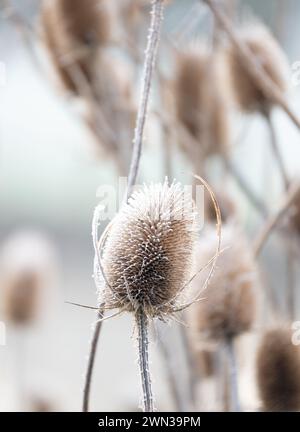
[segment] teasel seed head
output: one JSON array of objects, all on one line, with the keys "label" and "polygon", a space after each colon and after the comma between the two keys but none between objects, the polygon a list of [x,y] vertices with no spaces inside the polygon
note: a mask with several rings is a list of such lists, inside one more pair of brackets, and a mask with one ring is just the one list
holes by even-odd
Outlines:
[{"label": "teasel seed head", "polygon": [[167,181],[162,184],[150,184],[133,193],[127,204],[123,206],[114,220],[108,233],[103,252],[103,269],[110,288],[106,286],[104,294],[105,302],[108,307],[134,312],[142,308],[148,317],[156,317],[163,318],[172,313],[173,307],[178,301],[177,297],[191,275],[192,258],[198,230],[197,214],[192,199],[179,183],[175,182],[169,185]]},{"label": "teasel seed head", "polygon": [[292,344],[292,334],[290,329],[282,327],[278,327],[265,332],[260,344],[257,355],[257,379],[260,396],[263,404],[262,409],[266,411],[300,411],[300,346]]},{"label": "teasel seed head", "polygon": [[[191,327],[195,336],[203,340],[206,339],[210,341],[216,342],[237,336],[251,329],[255,316],[255,289],[257,284],[256,273],[256,266],[248,245],[240,230],[235,224],[228,223],[223,225],[223,240],[222,247],[225,249],[218,259],[218,265],[207,289],[203,294],[203,299],[192,308],[189,316]],[[196,263],[197,267],[205,264],[207,258],[213,249],[212,228],[208,227],[207,231],[199,241],[198,249],[196,253]],[[206,272],[202,272],[193,282],[194,288],[197,289],[200,283],[200,287]]]},{"label": "teasel seed head", "polygon": [[4,297],[4,312],[7,320],[19,325],[31,323],[35,319],[38,306],[39,284],[38,275],[33,272],[25,272],[23,273],[17,274],[15,278],[7,282],[9,286],[5,288],[6,294]]},{"label": "teasel seed head", "polygon": [[66,90],[77,93],[77,86],[68,68],[75,65],[85,77],[89,83],[92,79],[94,61],[97,56],[97,51],[107,43],[110,39],[110,17],[105,2],[96,0],[53,0],[44,0],[41,15],[41,24],[43,37],[56,70],[62,83]]},{"label": "teasel seed head", "polygon": [[178,119],[195,139],[199,142],[200,149],[189,149],[184,142],[182,145],[192,158],[201,153],[203,158],[213,154],[223,154],[227,152],[230,137],[230,133],[227,104],[222,82],[223,76],[223,57],[217,53],[219,52],[211,53],[203,46],[197,44],[183,52],[179,52],[177,56],[177,62],[174,83],[174,91],[175,105]]},{"label": "teasel seed head", "polygon": [[[277,42],[266,27],[261,24],[247,25],[239,31],[239,37],[246,45],[255,57],[257,62],[261,65],[267,75],[282,93],[287,90],[288,64],[284,54]],[[229,73],[232,78],[232,86],[235,98],[241,110],[248,112],[260,111],[264,113],[272,107],[275,102],[261,90],[251,76],[234,46],[230,45],[227,49],[227,58],[229,69]]]},{"label": "teasel seed head", "polygon": [[2,245],[0,255],[0,303],[3,307],[3,312],[6,320],[12,324],[22,326],[33,324],[42,314],[44,315],[47,310],[46,306],[54,300],[55,293],[48,289],[55,282],[56,274],[56,260],[54,252],[51,245],[48,240],[38,233],[33,231],[20,231],[10,236]]}]

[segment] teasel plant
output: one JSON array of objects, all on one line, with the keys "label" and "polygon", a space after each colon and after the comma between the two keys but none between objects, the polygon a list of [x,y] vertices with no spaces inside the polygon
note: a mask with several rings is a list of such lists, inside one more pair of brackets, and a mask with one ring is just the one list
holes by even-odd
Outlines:
[{"label": "teasel plant", "polygon": [[[236,356],[234,347],[239,336],[251,330],[254,323],[256,312],[256,294],[258,287],[257,267],[250,247],[237,223],[233,221],[223,224],[223,241],[222,245],[225,250],[219,259],[217,268],[202,301],[198,303],[190,310],[189,319],[191,331],[191,340],[197,351],[202,347],[214,350],[219,347],[220,359],[219,364],[228,365],[229,377],[229,405],[231,411],[241,411],[241,406],[238,391],[238,377]],[[198,241],[198,249],[195,256],[197,265],[205,261],[213,246],[212,237],[213,228],[211,226]],[[201,273],[193,282],[192,288],[196,290],[199,284],[201,285],[206,273]],[[223,396],[227,391],[227,384],[224,385],[224,373],[219,367],[215,374],[221,378],[223,385]],[[225,361],[221,361],[222,356]]]},{"label": "teasel plant", "polygon": [[24,230],[10,235],[2,244],[0,254],[0,267],[1,271],[0,284],[0,294],[1,312],[7,327],[12,353],[12,371],[15,382],[17,409],[21,410],[25,409],[30,392],[30,384],[28,377],[30,370],[28,344],[31,332],[36,328],[43,316],[47,315],[48,308],[51,298],[49,289],[54,281],[55,265],[55,259],[52,248],[46,239],[38,233]]},{"label": "teasel plant", "polygon": [[[130,79],[125,78],[131,75],[129,65],[112,55],[109,50],[112,44],[111,25],[113,18],[109,5],[103,1],[89,0],[83,4],[81,1],[59,0],[50,1],[45,0],[42,7],[40,20],[41,36],[49,54],[63,90],[83,102],[82,119],[95,138],[100,150],[104,149],[116,162],[121,175],[126,175],[128,162],[126,155],[131,151],[127,144],[130,142],[129,135],[132,128],[135,109],[133,97],[130,91],[131,86]],[[128,73],[121,75],[118,71],[125,68]]]},{"label": "teasel plant", "polygon": [[[176,65],[170,95],[174,99],[172,103],[175,107],[174,120],[168,122],[170,131],[175,128],[178,132],[178,142],[195,169],[201,170],[205,169],[206,163],[213,156],[217,156],[225,170],[230,174],[248,200],[259,213],[265,217],[268,213],[265,203],[257,196],[240,171],[231,160],[232,140],[232,129],[229,113],[232,102],[232,92],[227,90],[231,84],[228,75],[228,71],[222,46],[218,44],[197,41],[184,50],[178,49],[176,53]],[[213,78],[214,86],[210,85]]]},{"label": "teasel plant", "polygon": [[236,50],[240,58],[247,70],[249,75],[256,84],[262,93],[275,105],[282,109],[298,129],[300,129],[300,121],[288,104],[286,97],[278,86],[266,72],[263,67],[263,65],[258,62],[251,50],[243,40],[239,38],[239,34],[232,21],[222,6],[214,0],[198,0],[201,2],[205,3],[211,11],[220,27],[227,35],[229,40]]},{"label": "teasel plant", "polygon": [[[134,192],[133,188],[136,182],[142,150],[143,137],[149,98],[163,15],[164,0],[152,0],[152,16],[145,58],[141,96],[136,125],[132,158],[129,172],[127,193],[120,211],[98,239],[98,224],[100,208],[96,208],[93,224],[93,235],[95,251],[95,280],[100,294],[98,314],[99,318],[94,331],[85,384],[83,410],[88,411],[89,394],[96,347],[102,321],[125,312],[131,312],[135,318],[138,336],[139,365],[143,392],[143,410],[147,412],[154,410],[154,404],[149,364],[148,341],[148,330],[149,322],[156,318],[163,320],[169,319],[177,312],[182,311],[199,299],[197,294],[193,299],[184,299],[185,289],[191,280],[191,262],[198,231],[195,205],[191,198],[184,199],[183,187],[177,181],[170,184],[167,179],[163,184],[152,184]],[[218,242],[215,254],[207,265],[212,264],[208,279],[212,275],[220,248],[220,238],[221,222],[219,209],[213,193],[208,184],[201,178],[202,183],[207,187],[216,206],[218,225]],[[117,309],[116,313],[103,318],[104,310]]]},{"label": "teasel plant", "polygon": [[297,340],[293,340],[292,326],[283,323],[282,325],[277,325],[265,330],[261,338],[257,352],[256,363],[256,372],[258,389],[261,401],[261,411],[300,411],[300,347]]},{"label": "teasel plant", "polygon": [[[271,148],[278,166],[283,181],[284,189],[288,188],[290,180],[284,164],[278,143],[276,131],[272,119],[272,110],[276,103],[272,96],[265,93],[249,73],[248,69],[239,54],[238,50],[230,43],[227,49],[227,59],[232,81],[232,86],[238,105],[242,111],[251,113],[256,112],[262,115],[266,121],[267,126],[270,132],[270,138]],[[288,67],[288,63],[283,52],[267,28],[260,23],[243,25],[238,31],[239,37],[251,52],[266,74],[283,95],[285,94],[287,89]]]}]

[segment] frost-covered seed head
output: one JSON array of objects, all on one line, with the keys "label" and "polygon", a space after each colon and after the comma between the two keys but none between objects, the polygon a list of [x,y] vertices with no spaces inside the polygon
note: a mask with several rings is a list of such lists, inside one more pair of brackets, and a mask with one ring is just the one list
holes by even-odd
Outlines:
[{"label": "frost-covered seed head", "polygon": [[106,287],[105,292],[105,302],[110,306],[132,311],[142,308],[149,317],[161,317],[171,312],[172,306],[176,303],[174,299],[191,275],[192,255],[196,241],[198,228],[196,212],[192,198],[184,190],[180,184],[175,182],[169,185],[167,181],[163,184],[152,184],[134,192],[127,205],[123,207],[115,219],[104,247],[103,260],[103,265],[106,277],[112,290]]}]

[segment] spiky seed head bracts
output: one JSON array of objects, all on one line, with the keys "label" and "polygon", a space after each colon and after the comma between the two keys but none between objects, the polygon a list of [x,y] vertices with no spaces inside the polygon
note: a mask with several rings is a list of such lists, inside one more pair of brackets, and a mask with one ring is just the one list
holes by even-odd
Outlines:
[{"label": "spiky seed head bracts", "polygon": [[118,308],[133,312],[142,307],[147,316],[162,318],[172,313],[172,308],[176,303],[178,294],[190,277],[194,247],[196,243],[198,227],[196,210],[192,198],[179,183],[175,182],[169,185],[166,180],[164,184],[153,184],[144,187],[134,193],[116,217],[108,234],[103,253],[103,268],[110,287],[105,288],[105,303],[113,308]]}]

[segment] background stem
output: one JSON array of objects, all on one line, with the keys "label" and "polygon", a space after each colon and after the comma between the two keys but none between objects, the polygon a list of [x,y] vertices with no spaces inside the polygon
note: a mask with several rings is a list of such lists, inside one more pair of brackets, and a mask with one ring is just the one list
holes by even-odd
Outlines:
[{"label": "background stem", "polygon": [[225,346],[227,357],[229,369],[230,394],[230,412],[240,412],[241,410],[239,400],[238,391],[238,387],[237,368],[235,355],[234,350],[234,342],[232,337],[228,337],[225,343]]},{"label": "background stem", "polygon": [[150,26],[148,38],[148,44],[146,50],[145,57],[144,70],[142,80],[142,86],[141,97],[137,117],[134,139],[132,158],[128,177],[127,200],[131,194],[133,186],[135,185],[141,156],[144,131],[148,107],[153,73],[160,34],[161,25],[163,17],[163,0],[153,0],[151,25]]}]

